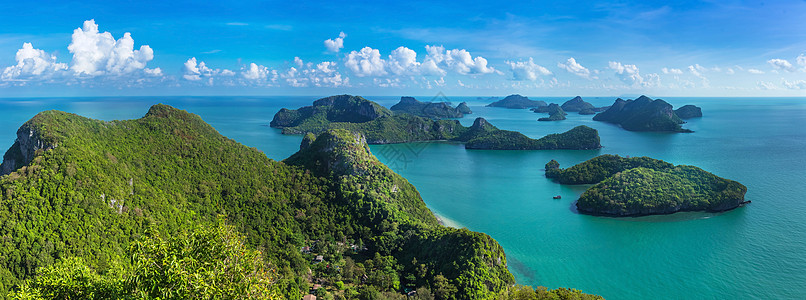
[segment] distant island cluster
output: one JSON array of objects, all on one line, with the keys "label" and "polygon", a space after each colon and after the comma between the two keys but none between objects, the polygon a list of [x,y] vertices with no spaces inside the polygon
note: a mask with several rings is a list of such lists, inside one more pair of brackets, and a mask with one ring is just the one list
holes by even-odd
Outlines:
[{"label": "distant island cluster", "polygon": [[554,103],[548,104],[543,101],[536,101],[520,95],[515,94],[487,105],[489,107],[498,107],[514,109],[529,109],[537,113],[545,113],[550,116],[541,118],[537,121],[558,121],[566,119],[567,112],[577,112],[581,115],[594,115],[593,120],[616,124],[629,131],[656,131],[679,132],[693,132],[690,130],[681,128],[681,124],[685,123],[683,119],[702,117],[702,109],[693,105],[686,105],[674,111],[672,105],[660,99],[654,100],[646,96],[641,96],[634,100],[624,100],[618,97],[612,105],[603,107],[596,107],[577,96],[560,105]]}]

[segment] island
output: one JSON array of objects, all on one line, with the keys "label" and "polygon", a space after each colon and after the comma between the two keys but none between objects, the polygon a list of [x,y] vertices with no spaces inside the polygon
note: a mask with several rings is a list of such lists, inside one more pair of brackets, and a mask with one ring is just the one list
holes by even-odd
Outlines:
[{"label": "island", "polygon": [[610,107],[596,107],[590,103],[583,100],[580,96],[576,96],[562,104],[561,107],[564,111],[569,112],[577,112],[581,115],[590,115],[607,110]]},{"label": "island", "polygon": [[[295,134],[320,133],[330,129],[343,129],[363,134],[369,144],[384,144],[423,141],[451,141],[464,142],[467,149],[492,150],[543,150],[558,149],[581,150],[597,149],[601,147],[597,130],[581,125],[562,134],[549,136],[536,140],[517,132],[500,130],[482,118],[477,118],[472,126],[466,127],[460,124],[458,120],[434,120],[405,113],[397,114],[360,96],[340,95],[325,98],[314,101],[313,106],[307,106],[294,110],[282,108],[274,117],[270,124],[271,127],[282,129],[282,134]],[[352,110],[357,112],[346,113]]]},{"label": "island", "polygon": [[616,99],[613,105],[605,111],[597,114],[593,117],[593,120],[616,124],[620,125],[624,129],[630,131],[654,131],[677,132],[694,132],[687,129],[683,129],[680,125],[684,123],[681,118],[676,115],[672,105],[660,99],[655,100],[643,95],[634,100],[624,100],[620,98]]},{"label": "island", "polygon": [[448,118],[460,118],[467,114],[471,114],[472,112],[464,101],[455,108],[450,106],[450,104],[446,102],[421,102],[412,97],[401,97],[400,102],[391,107],[390,110],[396,113],[407,113],[422,117],[437,119]]},{"label": "island", "polygon": [[547,106],[546,102],[537,100],[531,100],[524,96],[518,94],[514,94],[508,96],[501,100],[488,104],[487,107],[498,107],[514,109],[523,109],[543,106]]},{"label": "island", "polygon": [[536,113],[547,113],[550,115],[549,117],[539,118],[538,121],[556,121],[565,120],[567,114],[560,106],[555,103],[552,103],[547,106],[540,107],[536,108],[532,108],[531,110]]},{"label": "island", "polygon": [[736,208],[750,202],[743,199],[747,188],[738,182],[720,177],[694,166],[682,165],[676,166],[667,162],[647,157],[624,158],[616,155],[601,155],[566,169],[560,169],[557,161],[553,160],[546,164],[545,169],[546,177],[555,179],[562,184],[595,184],[583,193],[577,201],[576,206],[578,211],[586,214],[617,217],[654,215],[688,211],[720,212]]},{"label": "island", "polygon": [[702,117],[702,110],[701,108],[694,105],[685,105],[675,110],[675,113],[682,119],[686,119]]},{"label": "island", "polygon": [[[60,111],[41,112],[19,128],[17,140],[7,153],[0,182],[0,223],[25,225],[0,227],[0,235],[7,237],[0,258],[0,294],[39,299],[155,299],[168,294],[207,299],[300,299],[319,283],[331,298],[368,294],[402,296],[405,287],[442,298],[494,298],[528,290],[555,298],[560,294],[598,299],[575,290],[514,286],[514,278],[507,268],[506,254],[499,244],[487,234],[441,226],[412,184],[376,159],[361,134],[337,129],[305,136],[300,151],[280,163],[262,153],[223,136],[198,116],[166,105],[153,105],[142,119],[103,122]],[[352,116],[371,114],[370,110]]]}]

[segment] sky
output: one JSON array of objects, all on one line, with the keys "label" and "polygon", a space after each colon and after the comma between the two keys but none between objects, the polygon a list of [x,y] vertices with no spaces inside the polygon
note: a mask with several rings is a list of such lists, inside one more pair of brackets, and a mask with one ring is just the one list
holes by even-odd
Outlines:
[{"label": "sky", "polygon": [[532,96],[609,96],[628,95],[737,97],[748,96],[806,96],[806,1],[360,1],[77,1],[0,1],[0,72],[0,97],[187,95],[325,95],[336,94],[383,95],[412,95],[501,96],[516,93]]}]

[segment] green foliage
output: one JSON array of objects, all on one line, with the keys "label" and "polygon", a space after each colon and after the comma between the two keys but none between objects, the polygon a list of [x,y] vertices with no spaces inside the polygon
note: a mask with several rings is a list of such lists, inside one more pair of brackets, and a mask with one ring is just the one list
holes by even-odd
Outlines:
[{"label": "green foliage", "polygon": [[[73,282],[85,281],[82,287],[124,284],[140,294],[135,297],[225,296],[242,290],[204,291],[204,284],[232,285],[234,289],[251,277],[228,278],[237,269],[214,269],[237,253],[221,248],[239,246],[234,239],[215,239],[221,231],[204,231],[186,234],[188,228],[216,226],[219,215],[227,215],[229,223],[244,237],[241,257],[256,258],[251,249],[260,249],[264,263],[273,266],[273,287],[282,298],[297,299],[310,290],[309,273],[330,283],[345,279],[345,290],[332,296],[350,298],[366,288],[399,295],[413,277],[415,287],[429,287],[440,272],[458,292],[457,299],[491,298],[514,281],[503,263],[489,264],[490,258],[505,258],[497,243],[484,234],[440,227],[412,185],[376,160],[359,135],[339,130],[308,138],[309,145],[283,163],[274,161],[258,151],[222,136],[197,116],[165,105],[154,105],[142,119],[104,122],[56,111],[43,112],[27,123],[43,141],[58,147],[45,151],[38,151],[29,164],[0,179],[0,277],[0,294],[13,290],[19,295],[34,294],[36,284],[22,284],[47,268],[69,263],[65,258],[74,257],[81,261],[59,270],[78,272]],[[147,266],[130,261],[127,269],[135,273],[122,283],[110,277],[134,247],[139,261],[153,262]],[[312,264],[313,254],[300,253],[303,246],[311,246],[316,255],[324,255],[324,263]],[[418,247],[452,250],[463,249],[454,256],[424,251]],[[257,263],[238,267],[256,274],[260,267]],[[110,289],[82,288],[81,292],[106,293]],[[361,245],[356,252],[348,247],[352,243]],[[192,249],[216,249],[205,254]],[[415,256],[419,266],[407,266]],[[362,265],[371,256],[372,265]],[[363,274],[373,278],[363,282]],[[178,237],[163,240],[161,236]]]},{"label": "green foliage", "polygon": [[721,211],[735,208],[743,202],[746,187],[735,181],[724,179],[693,166],[677,166],[670,169],[657,170],[641,167],[630,169],[612,176],[590,188],[581,196],[577,204],[580,211],[617,216],[669,213],[680,211]]},{"label": "green foliage", "polygon": [[101,275],[85,264],[81,258],[69,258],[42,268],[34,279],[28,281],[17,291],[8,296],[13,299],[280,299],[273,289],[273,272],[266,268],[260,252],[248,248],[239,234],[222,222],[214,228],[197,228],[193,231],[164,239],[156,232],[138,242],[130,249],[127,264],[116,261],[116,267]]},{"label": "green foliage", "polygon": [[737,182],[722,178],[693,166],[678,166],[659,160],[646,157],[623,158],[616,155],[601,155],[567,169],[559,169],[559,163],[553,160],[546,164],[546,176],[555,179],[563,184],[596,184],[584,192],[577,202],[577,208],[582,212],[594,214],[621,216],[630,216],[671,213],[679,211],[722,211],[734,208],[743,203],[746,187]]},{"label": "green foliage", "polygon": [[597,130],[583,125],[580,125],[566,132],[558,134],[550,134],[542,138],[536,140],[528,137],[520,133],[512,131],[500,130],[492,132],[473,138],[466,143],[466,148],[471,149],[488,149],[511,150],[548,150],[565,149],[576,150],[597,149],[601,148],[600,141]]},{"label": "green foliage", "polygon": [[559,169],[559,163],[553,160],[546,165],[546,176],[550,178],[555,178],[560,184],[595,184],[619,172],[635,168],[642,167],[658,170],[663,170],[673,168],[672,164],[659,160],[646,157],[638,157],[626,158],[616,155],[604,154],[566,169]]},{"label": "green foliage", "polygon": [[508,96],[501,100],[488,104],[487,107],[501,107],[515,109],[520,109],[536,107],[544,106],[548,105],[543,101],[537,101],[528,99],[527,97],[516,94]]},{"label": "green foliage", "polygon": [[507,300],[601,300],[605,298],[595,295],[585,294],[578,290],[574,289],[560,288],[553,290],[549,290],[544,287],[538,287],[534,289],[528,286],[517,285],[510,288],[498,298],[502,300],[506,299]]}]

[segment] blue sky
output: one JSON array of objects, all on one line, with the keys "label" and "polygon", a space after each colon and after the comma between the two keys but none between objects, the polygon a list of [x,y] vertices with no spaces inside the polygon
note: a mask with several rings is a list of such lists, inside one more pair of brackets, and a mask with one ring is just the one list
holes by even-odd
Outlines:
[{"label": "blue sky", "polygon": [[806,1],[598,1],[536,2],[480,1],[476,2],[400,1],[389,3],[378,1],[304,1],[284,2],[262,1],[217,2],[173,1],[47,1],[35,3],[3,0],[0,39],[0,93],[7,97],[119,95],[323,95],[341,93],[368,95],[429,95],[441,92],[452,95],[504,95],[513,93],[540,96],[651,94],[657,96],[806,96]]}]

